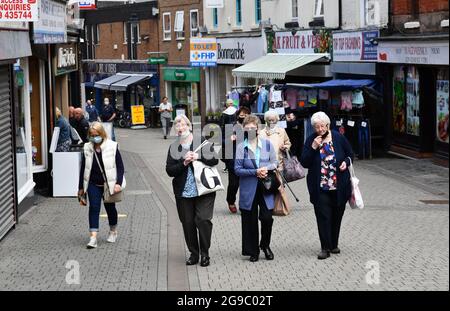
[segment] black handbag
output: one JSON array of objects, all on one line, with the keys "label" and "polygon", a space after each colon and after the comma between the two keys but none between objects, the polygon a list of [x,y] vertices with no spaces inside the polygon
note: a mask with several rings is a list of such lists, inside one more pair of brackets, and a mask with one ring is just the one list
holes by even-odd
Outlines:
[{"label": "black handbag", "polygon": [[265,179],[260,179],[260,184],[261,182],[263,192],[267,193],[268,194],[273,194],[277,193],[279,188],[281,184],[276,174],[276,170],[269,170],[267,175]]}]

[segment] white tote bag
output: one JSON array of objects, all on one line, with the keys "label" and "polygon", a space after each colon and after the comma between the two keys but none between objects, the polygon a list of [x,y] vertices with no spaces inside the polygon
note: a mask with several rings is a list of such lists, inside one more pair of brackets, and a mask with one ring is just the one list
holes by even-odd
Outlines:
[{"label": "white tote bag", "polygon": [[350,166],[348,167],[351,177],[350,175],[351,180],[352,192],[351,196],[349,200],[349,204],[352,209],[362,209],[364,208],[364,204],[360,189],[359,188],[359,179],[356,177],[351,159],[349,158],[350,162]]},{"label": "white tote bag", "polygon": [[[215,166],[209,166],[200,161],[193,161],[192,164],[193,164],[194,174],[197,190],[199,196],[205,195],[220,190],[225,190],[221,179],[220,174]],[[194,152],[196,152],[199,150],[205,145],[209,143],[208,141],[204,141]]]}]

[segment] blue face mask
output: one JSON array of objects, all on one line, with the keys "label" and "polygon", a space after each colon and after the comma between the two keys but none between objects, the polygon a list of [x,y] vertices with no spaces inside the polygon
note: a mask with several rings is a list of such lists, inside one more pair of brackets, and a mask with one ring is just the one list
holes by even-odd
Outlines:
[{"label": "blue face mask", "polygon": [[100,136],[93,136],[95,137],[90,137],[90,141],[95,144],[100,144],[103,140],[104,139]]}]

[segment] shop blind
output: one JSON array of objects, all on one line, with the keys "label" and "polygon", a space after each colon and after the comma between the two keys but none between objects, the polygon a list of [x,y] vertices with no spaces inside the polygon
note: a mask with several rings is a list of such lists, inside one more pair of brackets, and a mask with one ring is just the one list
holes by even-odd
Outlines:
[{"label": "shop blind", "polygon": [[10,89],[9,74],[9,70],[8,66],[0,66],[0,177],[1,175],[0,184],[0,240],[15,223],[14,212],[14,171],[12,126]]}]

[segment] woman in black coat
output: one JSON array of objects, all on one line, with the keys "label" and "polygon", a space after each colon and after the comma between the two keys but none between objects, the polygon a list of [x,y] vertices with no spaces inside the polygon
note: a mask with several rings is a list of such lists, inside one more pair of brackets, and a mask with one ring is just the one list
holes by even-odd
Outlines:
[{"label": "woman in black coat", "polygon": [[[214,151],[213,144],[208,144],[201,149],[198,153],[193,152],[200,143],[195,141],[191,130],[191,123],[186,116],[182,115],[175,118],[174,124],[179,138],[170,146],[167,158],[166,167],[166,171],[169,176],[173,178],[172,183],[175,196],[178,215],[183,227],[184,235],[187,246],[191,254],[189,258],[186,262],[186,265],[193,265],[198,263],[201,256],[200,265],[204,267],[208,266],[210,263],[209,251],[213,224],[212,222],[214,203],[216,194],[214,192],[199,196],[195,180],[192,162],[196,161],[200,161],[209,166],[214,166],[218,164],[218,157]],[[204,138],[200,140],[203,142]]]},{"label": "woman in black coat", "polygon": [[318,256],[318,259],[325,259],[329,257],[330,253],[337,254],[341,252],[338,246],[338,242],[341,223],[345,209],[346,204],[351,195],[351,188],[350,175],[348,167],[353,159],[353,152],[350,144],[347,139],[343,135],[336,131],[330,131],[330,118],[323,112],[316,112],[311,118],[311,123],[315,131],[305,142],[301,158],[301,164],[308,169],[307,182],[308,189],[310,196],[310,201],[314,206],[321,245],[321,251]]}]

